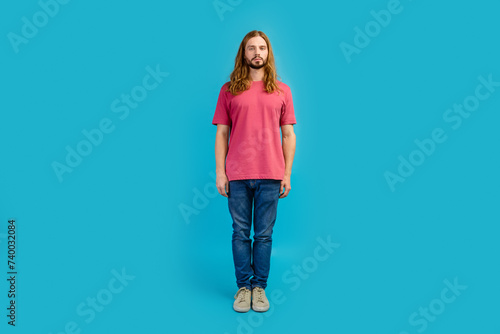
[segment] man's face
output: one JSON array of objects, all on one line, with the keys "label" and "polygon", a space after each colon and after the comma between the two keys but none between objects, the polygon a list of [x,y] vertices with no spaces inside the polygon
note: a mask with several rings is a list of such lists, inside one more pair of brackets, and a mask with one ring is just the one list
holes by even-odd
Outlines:
[{"label": "man's face", "polygon": [[268,50],[267,45],[264,39],[260,36],[256,36],[248,40],[248,41],[245,47],[245,51],[244,55],[245,61],[251,68],[258,69],[262,68],[266,64],[268,55]]}]

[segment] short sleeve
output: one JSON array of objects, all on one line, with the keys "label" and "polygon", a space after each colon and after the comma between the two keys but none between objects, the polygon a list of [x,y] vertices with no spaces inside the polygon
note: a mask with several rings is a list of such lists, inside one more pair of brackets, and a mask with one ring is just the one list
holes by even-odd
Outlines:
[{"label": "short sleeve", "polygon": [[281,125],[290,124],[296,124],[296,118],[295,118],[293,102],[291,91],[289,87],[285,86],[284,90],[285,96],[285,102],[283,106],[282,107],[280,121],[280,127]]},{"label": "short sleeve", "polygon": [[212,122],[212,124],[216,125],[218,124],[222,124],[231,126],[231,121],[227,100],[227,92],[225,91],[227,88],[227,83],[222,86],[222,87],[220,91],[216,107],[214,116]]}]

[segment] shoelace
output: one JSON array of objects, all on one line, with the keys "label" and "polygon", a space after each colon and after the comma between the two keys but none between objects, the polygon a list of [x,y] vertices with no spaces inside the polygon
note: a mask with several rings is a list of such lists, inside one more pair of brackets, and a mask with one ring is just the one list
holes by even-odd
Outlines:
[{"label": "shoelace", "polygon": [[235,297],[237,298],[237,301],[238,303],[243,302],[246,296],[249,291],[245,288],[243,287],[239,289]]},{"label": "shoelace", "polygon": [[254,294],[256,294],[256,301],[258,302],[262,302],[262,303],[264,302],[263,293],[264,290],[261,288],[255,288],[254,291],[255,291]]}]

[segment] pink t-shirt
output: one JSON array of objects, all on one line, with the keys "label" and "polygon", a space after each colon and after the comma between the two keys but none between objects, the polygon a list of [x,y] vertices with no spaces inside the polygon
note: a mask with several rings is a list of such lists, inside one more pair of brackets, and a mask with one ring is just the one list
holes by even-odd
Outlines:
[{"label": "pink t-shirt", "polygon": [[230,126],[230,136],[225,168],[228,181],[247,179],[270,179],[283,180],[285,168],[285,164],[281,141],[280,126],[287,124],[296,124],[292,97],[290,88],[284,83],[277,81],[278,86],[284,91],[270,94],[264,90],[264,81],[252,81],[251,88],[235,96],[225,89],[230,85],[227,81],[221,88],[212,124],[224,124]]}]

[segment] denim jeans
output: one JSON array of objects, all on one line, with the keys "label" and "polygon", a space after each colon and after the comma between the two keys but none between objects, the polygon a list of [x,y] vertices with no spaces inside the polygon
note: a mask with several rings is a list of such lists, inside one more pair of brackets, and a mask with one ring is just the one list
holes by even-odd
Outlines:
[{"label": "denim jeans", "polygon": [[[237,288],[246,287],[250,289],[259,286],[266,289],[270,266],[270,261],[272,246],[272,234],[277,215],[277,209],[279,198],[281,181],[272,179],[247,179],[229,181],[228,206],[233,221],[232,248]],[[253,221],[254,227],[253,248],[250,236],[252,222],[252,208],[254,216]]]}]

